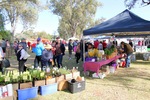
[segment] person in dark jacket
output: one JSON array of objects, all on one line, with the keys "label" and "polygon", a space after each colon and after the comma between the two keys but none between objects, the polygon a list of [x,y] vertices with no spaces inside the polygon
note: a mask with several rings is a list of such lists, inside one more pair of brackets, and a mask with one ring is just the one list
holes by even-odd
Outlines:
[{"label": "person in dark jacket", "polygon": [[52,65],[53,59],[53,53],[51,49],[52,49],[52,46],[50,45],[46,45],[45,48],[42,53],[41,61],[42,65],[41,70],[45,70],[43,68],[44,66],[49,67],[50,67],[51,63]]},{"label": "person in dark jacket", "polygon": [[70,38],[68,45],[69,57],[69,61],[71,59],[72,51],[73,51],[73,47],[72,40]]},{"label": "person in dark jacket", "polygon": [[27,50],[27,46],[26,39],[24,38],[22,38],[20,43],[23,45],[23,48],[26,52]]},{"label": "person in dark jacket", "polygon": [[122,42],[121,41],[121,46],[123,49],[124,50],[121,49],[120,51],[126,54],[126,60],[125,58],[126,64],[126,68],[130,67],[131,59],[130,60],[132,53],[133,55],[133,50],[131,46],[129,44]]},{"label": "person in dark jacket", "polygon": [[56,42],[57,40],[56,47],[56,56],[58,68],[63,67],[62,63],[63,57],[65,54],[65,46],[62,42],[61,44],[61,41],[59,37],[55,39],[57,39]]},{"label": "person in dark jacket", "polygon": [[26,52],[23,48],[23,45],[20,43],[18,46],[19,50],[18,48],[17,54],[17,58],[19,67],[19,72],[24,72],[26,68],[25,65],[25,61],[26,63],[27,59],[23,59],[25,56]]}]

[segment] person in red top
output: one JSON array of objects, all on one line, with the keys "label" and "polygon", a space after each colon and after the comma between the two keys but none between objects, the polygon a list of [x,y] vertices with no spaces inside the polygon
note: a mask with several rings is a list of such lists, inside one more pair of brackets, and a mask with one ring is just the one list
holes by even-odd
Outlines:
[{"label": "person in red top", "polygon": [[106,40],[103,40],[102,46],[103,44],[103,49],[104,51],[107,47],[107,45]]},{"label": "person in red top", "polygon": [[31,46],[31,42],[29,40],[27,43],[29,50]]},{"label": "person in red top", "polygon": [[98,49],[99,41],[97,40],[95,41],[94,42],[94,46],[97,50]]}]

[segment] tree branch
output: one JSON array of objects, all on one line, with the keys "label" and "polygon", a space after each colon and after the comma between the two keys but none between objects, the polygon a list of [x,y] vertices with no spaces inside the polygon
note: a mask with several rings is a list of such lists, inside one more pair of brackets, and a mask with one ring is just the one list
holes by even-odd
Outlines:
[{"label": "tree branch", "polygon": [[147,4],[148,5],[150,4],[150,0],[149,3],[147,0],[147,2],[144,0],[142,0],[142,2]]}]

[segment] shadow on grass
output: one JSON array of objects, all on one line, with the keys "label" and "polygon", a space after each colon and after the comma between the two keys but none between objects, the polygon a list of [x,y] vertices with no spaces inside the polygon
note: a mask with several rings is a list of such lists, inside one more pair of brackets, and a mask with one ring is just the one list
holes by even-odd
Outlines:
[{"label": "shadow on grass", "polygon": [[93,81],[89,81],[91,82],[86,82],[92,84],[97,84],[99,87],[99,85],[103,86],[114,87],[118,87],[125,88],[132,89],[144,92],[148,92],[149,94],[150,91],[142,89],[136,88],[133,87],[128,85],[129,84],[123,85],[117,85],[105,83],[106,84],[100,83],[96,83]]},{"label": "shadow on grass", "polygon": [[137,60],[137,61],[131,63],[138,65],[149,65],[150,63],[150,61]]}]

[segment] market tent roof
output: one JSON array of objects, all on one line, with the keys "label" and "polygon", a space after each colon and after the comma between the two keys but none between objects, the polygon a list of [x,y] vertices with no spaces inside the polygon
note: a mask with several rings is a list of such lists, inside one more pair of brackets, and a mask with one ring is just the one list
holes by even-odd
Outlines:
[{"label": "market tent roof", "polygon": [[83,35],[89,35],[100,34],[105,33],[120,32],[137,32],[146,31],[150,31],[150,21],[145,20],[136,15],[128,10],[126,10],[124,11],[112,18],[107,21],[104,22],[89,29],[83,31]]},{"label": "market tent roof", "polygon": [[107,36],[103,35],[101,36],[96,37],[93,39],[109,39],[113,37],[111,36]]}]

